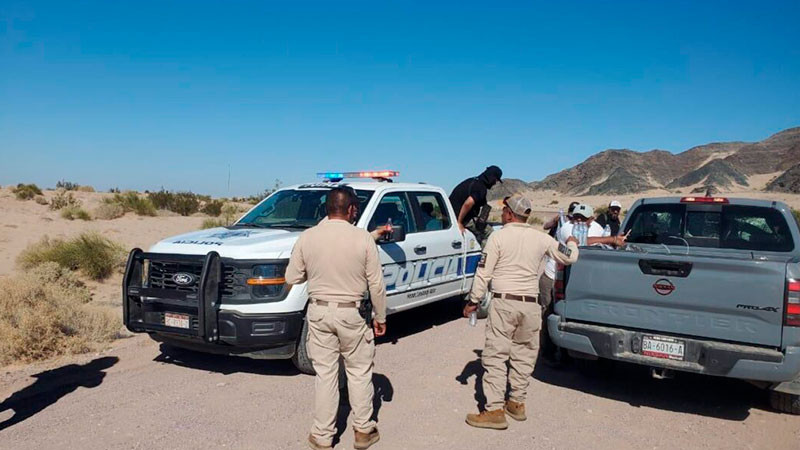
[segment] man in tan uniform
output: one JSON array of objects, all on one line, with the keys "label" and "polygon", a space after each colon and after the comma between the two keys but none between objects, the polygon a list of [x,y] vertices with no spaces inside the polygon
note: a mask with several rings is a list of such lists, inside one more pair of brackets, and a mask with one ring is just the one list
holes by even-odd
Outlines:
[{"label": "man in tan uniform", "polygon": [[[308,441],[312,449],[331,449],[333,438],[336,432],[335,423],[339,402],[339,359],[343,357],[347,379],[350,405],[354,416],[355,449],[366,449],[380,439],[376,424],[371,418],[373,411],[373,392],[372,375],[375,350],[374,338],[385,334],[386,294],[377,247],[370,233],[351,224],[359,212],[355,194],[347,188],[334,188],[327,194],[326,205],[329,219],[302,233],[294,247],[286,273],[287,284],[308,283],[309,306],[306,317],[308,324],[308,352],[316,373],[315,388],[315,418]],[[374,307],[373,331],[359,313],[358,309],[367,289]]]},{"label": "man in tan uniform", "polygon": [[[482,428],[503,429],[508,428],[505,413],[517,420],[526,420],[525,409],[526,390],[536,362],[542,311],[537,301],[539,286],[538,279],[543,270],[546,255],[565,265],[573,264],[578,258],[577,241],[571,236],[566,245],[562,245],[546,234],[526,224],[532,208],[530,201],[520,195],[505,198],[502,216],[503,228],[490,235],[481,257],[470,295],[470,300],[463,310],[465,316],[476,310],[484,297],[490,281],[492,285],[492,300],[487,321],[485,347],[482,354],[482,363],[485,370],[483,378],[483,389],[487,399],[486,410],[476,414],[468,414],[466,420],[469,425]],[[510,386],[509,401],[505,402],[507,382]],[[508,361],[510,370],[505,366]]]}]

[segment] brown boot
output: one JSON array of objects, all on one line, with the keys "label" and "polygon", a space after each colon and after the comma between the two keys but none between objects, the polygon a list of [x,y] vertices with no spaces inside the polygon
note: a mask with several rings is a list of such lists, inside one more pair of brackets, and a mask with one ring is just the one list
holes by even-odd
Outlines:
[{"label": "brown boot", "polygon": [[527,419],[525,411],[525,404],[516,402],[511,400],[507,400],[505,407],[505,413],[514,419],[518,421],[524,421]]},{"label": "brown boot", "polygon": [[312,435],[309,435],[308,440],[308,444],[311,449],[316,450],[331,450],[334,448],[331,446],[326,446],[319,443],[317,441]]},{"label": "brown boot", "polygon": [[358,450],[362,450],[367,449],[371,446],[376,443],[380,440],[380,436],[377,428],[373,428],[372,432],[364,433],[354,430],[355,434],[354,448]]},{"label": "brown boot", "polygon": [[502,409],[490,411],[484,411],[478,414],[467,414],[466,423],[473,427],[503,430],[508,428],[508,424],[506,420],[504,412]]}]

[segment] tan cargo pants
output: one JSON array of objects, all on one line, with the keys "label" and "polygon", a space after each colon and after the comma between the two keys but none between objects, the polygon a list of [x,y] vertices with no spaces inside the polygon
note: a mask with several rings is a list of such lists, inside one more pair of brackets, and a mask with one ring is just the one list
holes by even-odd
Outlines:
[{"label": "tan cargo pants", "polygon": [[353,415],[353,426],[356,431],[368,433],[377,425],[371,418],[373,411],[373,392],[372,376],[375,351],[373,331],[359,314],[357,308],[347,307],[338,307],[334,303],[324,306],[311,303],[307,310],[308,330],[308,353],[316,373],[315,386],[315,403],[314,422],[310,432],[320,445],[330,446],[336,431],[335,424],[339,403],[339,359],[343,357],[347,379],[349,401]]},{"label": "tan cargo pants", "polygon": [[[536,362],[539,343],[539,332],[541,325],[541,306],[535,302],[525,302],[496,298],[492,298],[487,321],[485,346],[482,355],[482,363],[485,370],[483,378],[483,388],[487,400],[486,409],[490,411],[504,408],[507,382],[510,386],[509,399],[521,403],[525,403],[527,387]],[[505,365],[508,361],[511,370]]]}]

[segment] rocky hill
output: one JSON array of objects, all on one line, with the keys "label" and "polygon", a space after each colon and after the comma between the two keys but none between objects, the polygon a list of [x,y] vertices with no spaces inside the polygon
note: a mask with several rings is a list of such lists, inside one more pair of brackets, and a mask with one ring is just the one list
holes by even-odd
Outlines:
[{"label": "rocky hill", "polygon": [[800,164],[797,164],[769,183],[767,184],[766,189],[768,191],[775,192],[800,193]]},{"label": "rocky hill", "polygon": [[[662,150],[639,152],[627,149],[616,149],[606,150],[594,155],[577,165],[546,177],[542,180],[526,184],[519,180],[502,188],[503,195],[528,190],[550,190],[571,195],[629,194],[657,188],[670,189],[689,187],[700,189],[726,190],[736,186],[746,186],[750,184],[748,177],[795,169],[777,184],[780,177],[770,184],[769,189],[789,189],[789,192],[800,193],[800,183],[793,183],[788,179],[800,176],[800,136],[800,126],[782,131],[762,141],[753,143],[740,142],[713,143],[694,147],[677,154]],[[494,198],[499,198],[495,188],[490,195]]]}]

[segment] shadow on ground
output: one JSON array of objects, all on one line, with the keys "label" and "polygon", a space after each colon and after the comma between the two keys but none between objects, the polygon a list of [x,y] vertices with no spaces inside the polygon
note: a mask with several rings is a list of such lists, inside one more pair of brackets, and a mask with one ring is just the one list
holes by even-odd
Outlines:
[{"label": "shadow on ground", "polygon": [[549,384],[579,391],[589,394],[623,402],[635,407],[648,407],[668,411],[692,414],[734,421],[744,421],[750,414],[750,409],[755,408],[768,410],[767,396],[765,391],[740,380],[686,373],[677,373],[674,379],[658,380],[651,377],[647,367],[625,363],[609,362],[599,367],[587,366],[578,371],[574,362],[558,368],[549,367],[543,364],[537,364],[533,376],[538,380]]},{"label": "shadow on ground", "polygon": [[460,297],[453,297],[391,315],[387,320],[387,334],[375,341],[379,345],[388,343],[395,344],[401,339],[450,322],[463,317],[462,313],[464,302]]},{"label": "shadow on ground", "polygon": [[153,360],[157,362],[172,364],[184,367],[227,375],[235,373],[246,373],[259,375],[288,376],[300,374],[290,360],[271,360],[255,359],[238,356],[231,356],[199,352],[176,347],[161,343],[160,348],[160,354]]},{"label": "shadow on ground", "polygon": [[31,376],[37,380],[32,384],[14,393],[0,404],[0,413],[9,410],[14,410],[14,415],[0,424],[0,430],[10,427],[31,417],[57,402],[63,397],[80,387],[93,388],[101,384],[106,374],[104,371],[116,364],[120,359],[116,357],[101,357],[82,365],[72,364]]},{"label": "shadow on ground", "polygon": [[[538,362],[532,376],[541,382],[627,403],[634,407],[645,407],[735,421],[743,421],[749,416],[751,408],[770,410],[765,391],[739,380],[678,372],[673,380],[657,380],[652,378],[647,367],[618,362],[609,362],[595,367],[588,365],[580,368],[572,361],[557,367]],[[474,397],[481,411],[485,406],[486,400],[482,386],[483,368],[480,361],[481,350],[475,350],[477,359],[467,363],[455,380],[466,386],[474,376]]]},{"label": "shadow on ground", "polygon": [[[382,374],[377,373],[373,373],[373,386],[374,390],[373,401],[373,413],[371,419],[379,423],[379,414],[384,402],[392,402],[394,395],[394,389],[389,378]],[[333,440],[333,445],[336,446],[340,441],[342,435],[348,430],[348,418],[352,410],[348,397],[348,390],[345,384],[342,384],[340,390],[339,408],[337,413],[336,422],[336,434]]]}]

